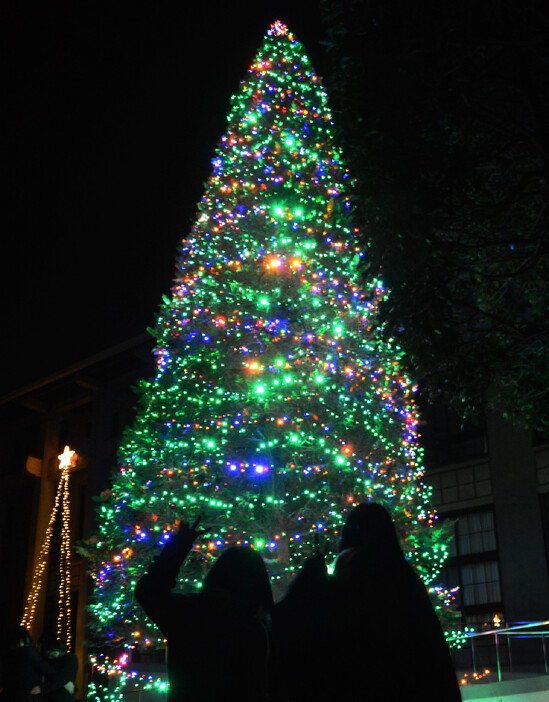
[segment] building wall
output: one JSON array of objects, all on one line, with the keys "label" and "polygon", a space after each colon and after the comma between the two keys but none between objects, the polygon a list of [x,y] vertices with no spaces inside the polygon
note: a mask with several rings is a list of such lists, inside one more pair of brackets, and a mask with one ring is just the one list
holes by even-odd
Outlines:
[{"label": "building wall", "polygon": [[[425,410],[422,428],[426,467],[425,481],[433,487],[433,503],[440,517],[454,522],[455,537],[442,578],[447,586],[459,586],[458,600],[465,623],[480,631],[508,624],[549,620],[549,441],[517,429],[496,415],[491,415],[475,426],[466,426],[462,431],[444,408],[429,407]],[[520,657],[516,651],[514,664],[542,661],[542,648],[539,640],[520,644]],[[489,643],[488,638],[479,643],[481,659],[493,666],[494,651],[488,651]],[[509,653],[505,648],[502,652],[505,664],[509,664]],[[460,660],[464,666],[468,665],[465,654]]]}]

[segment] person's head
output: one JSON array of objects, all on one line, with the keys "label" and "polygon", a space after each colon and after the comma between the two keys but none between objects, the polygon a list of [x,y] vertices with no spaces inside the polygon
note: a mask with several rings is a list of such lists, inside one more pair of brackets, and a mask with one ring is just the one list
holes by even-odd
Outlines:
[{"label": "person's head", "polygon": [[205,578],[203,583],[204,591],[221,590],[238,598],[253,610],[261,608],[267,612],[273,608],[273,598],[268,575],[264,562],[260,554],[250,547],[241,546],[227,548],[215,562]]},{"label": "person's head", "polygon": [[354,508],[348,516],[342,531],[339,548],[340,553],[350,548],[370,551],[400,550],[397,534],[390,513],[379,503],[361,503]]},{"label": "person's head", "polygon": [[21,626],[17,626],[13,628],[8,637],[8,648],[17,648],[21,647],[32,646],[32,639],[28,631],[25,627]]},{"label": "person's head", "polygon": [[55,659],[61,656],[66,652],[63,644],[54,636],[50,634],[44,634],[40,639],[40,645],[42,653],[49,659]]}]

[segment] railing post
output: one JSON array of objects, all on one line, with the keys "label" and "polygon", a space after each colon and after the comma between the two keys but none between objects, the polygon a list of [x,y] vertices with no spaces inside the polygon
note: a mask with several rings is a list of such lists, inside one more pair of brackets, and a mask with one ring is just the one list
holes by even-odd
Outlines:
[{"label": "railing post", "polygon": [[471,637],[471,642],[472,662],[473,672],[475,676],[477,672],[476,665],[476,658],[475,654],[474,637]]},{"label": "railing post", "polygon": [[546,644],[545,640],[545,636],[542,634],[541,638],[542,642],[543,655],[544,659],[544,664],[545,674],[549,673],[548,661],[547,656]]},{"label": "railing post", "polygon": [[498,676],[498,682],[502,682],[502,676],[500,659],[499,646],[499,638],[497,633],[495,633],[495,637],[496,657]]},{"label": "railing post", "polygon": [[507,639],[508,652],[509,666],[509,672],[512,673],[513,671],[512,659],[511,650],[511,635],[507,635],[506,639]]}]

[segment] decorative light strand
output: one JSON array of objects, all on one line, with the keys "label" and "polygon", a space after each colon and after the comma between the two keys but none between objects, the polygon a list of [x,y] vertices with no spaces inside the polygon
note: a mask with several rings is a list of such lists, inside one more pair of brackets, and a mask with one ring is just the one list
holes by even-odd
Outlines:
[{"label": "decorative light strand", "polygon": [[70,509],[69,472],[76,453],[66,446],[63,453],[58,456],[61,475],[57,488],[54,502],[44,540],[42,544],[33,574],[31,586],[20,625],[30,630],[34,620],[38,600],[43,587],[44,577],[48,564],[51,540],[56,519],[60,506],[62,515],[59,571],[60,577],[58,605],[57,638],[64,643],[69,651],[71,646],[71,621],[70,592],[71,584],[70,571],[71,567],[70,548]]},{"label": "decorative light strand", "polygon": [[57,629],[58,639],[64,642],[69,651],[71,647],[72,638],[71,583],[71,555],[70,532],[70,506],[69,473],[74,454],[67,445],[64,452],[60,457],[60,469],[62,473],[61,480],[64,484],[62,504],[62,515],[60,561],[60,581],[59,588]]}]

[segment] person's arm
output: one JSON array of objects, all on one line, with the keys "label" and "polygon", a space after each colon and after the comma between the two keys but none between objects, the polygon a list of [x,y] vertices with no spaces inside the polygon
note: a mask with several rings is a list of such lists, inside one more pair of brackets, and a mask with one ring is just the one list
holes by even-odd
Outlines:
[{"label": "person's arm", "polygon": [[192,548],[193,544],[199,533],[197,529],[200,518],[198,518],[192,526],[182,522],[178,532],[170,538],[159,555],[155,557],[147,572],[138,582],[135,589],[135,595],[136,599],[149,617],[160,629],[165,634],[173,618],[175,601],[181,600],[181,596],[170,592],[175,587],[179,570]]},{"label": "person's arm", "polygon": [[[78,667],[78,660],[76,654],[69,653],[64,655],[60,661],[58,666],[40,687],[40,693],[45,694],[58,690],[64,687],[71,693],[70,687],[74,692],[74,682],[76,678]],[[70,683],[69,688],[65,687]]]},{"label": "person's arm", "polygon": [[[29,647],[29,656],[32,666],[38,671],[39,671],[46,680],[55,674],[54,670],[44,659],[41,655],[34,647]],[[33,695],[41,694],[43,690],[43,685],[37,685],[30,690],[30,694]]]},{"label": "person's arm", "polygon": [[34,646],[29,647],[29,655],[32,666],[37,670],[44,676],[50,676],[54,674],[54,669],[47,662],[38,651]]}]

